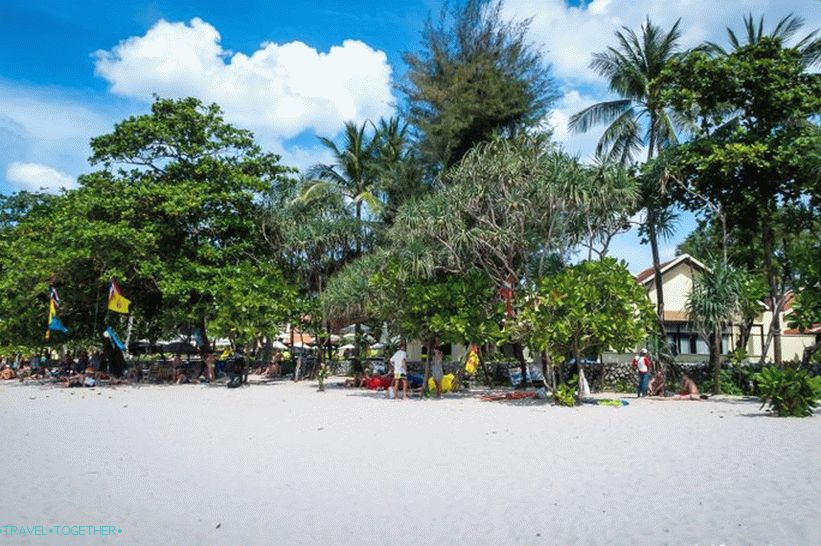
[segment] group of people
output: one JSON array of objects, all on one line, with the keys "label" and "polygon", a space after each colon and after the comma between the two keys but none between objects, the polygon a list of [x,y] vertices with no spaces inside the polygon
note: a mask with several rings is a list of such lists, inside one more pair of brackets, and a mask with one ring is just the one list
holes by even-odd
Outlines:
[{"label": "group of people", "polygon": [[26,355],[18,353],[13,356],[0,358],[0,380],[5,380],[20,379],[18,380],[53,378],[62,379],[80,374],[97,374],[106,372],[106,363],[104,353],[100,350],[80,350],[73,356],[67,353],[57,357],[48,352]]},{"label": "group of people", "polygon": [[[424,378],[419,375],[408,373],[408,356],[405,345],[401,344],[388,361],[389,368],[385,374],[377,375],[371,375],[367,369],[362,374],[346,380],[343,386],[366,388],[372,390],[389,390],[396,399],[407,399],[409,389],[424,388]],[[434,384],[437,397],[441,397],[443,391],[442,384],[444,375],[443,362],[443,352],[436,346],[431,354],[431,378]]]},{"label": "group of people", "polygon": [[[666,396],[664,374],[659,370],[653,371],[653,365],[646,348],[642,348],[638,354],[634,356],[631,365],[638,373],[639,377],[637,393],[638,398],[650,396],[655,396],[662,397]],[[696,383],[691,377],[684,373],[681,380],[681,389],[675,398],[697,400],[705,397],[700,392]]]}]

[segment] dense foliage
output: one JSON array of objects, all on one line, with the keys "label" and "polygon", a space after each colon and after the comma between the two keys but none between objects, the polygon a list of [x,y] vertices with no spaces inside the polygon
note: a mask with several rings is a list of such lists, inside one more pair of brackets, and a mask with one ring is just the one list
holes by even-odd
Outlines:
[{"label": "dense foliage", "polygon": [[803,417],[812,415],[818,401],[821,397],[821,377],[811,377],[806,370],[787,368],[769,367],[764,369],[755,377],[763,407],[766,406],[777,415],[783,417]]}]

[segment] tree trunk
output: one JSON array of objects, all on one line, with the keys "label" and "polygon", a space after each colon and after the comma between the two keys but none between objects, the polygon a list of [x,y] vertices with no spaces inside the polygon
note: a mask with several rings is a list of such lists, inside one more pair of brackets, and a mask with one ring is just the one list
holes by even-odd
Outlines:
[{"label": "tree trunk", "polygon": [[477,345],[477,354],[480,366],[482,369],[485,376],[486,381],[489,388],[494,388],[494,382],[492,377],[488,369],[485,361],[483,352],[481,346]]},{"label": "tree trunk", "polygon": [[583,368],[581,353],[578,349],[574,349],[574,356],[576,360],[577,367],[578,385],[577,384],[578,392],[578,398],[581,399],[585,394],[583,391],[583,386],[586,379]]},{"label": "tree trunk", "polygon": [[657,300],[657,317],[661,340],[666,340],[666,331],[664,323],[664,305],[663,282],[661,271],[660,257],[658,245],[658,239],[655,226],[655,213],[653,213],[651,218],[648,210],[648,238],[650,243],[651,249],[654,273],[654,283]]},{"label": "tree trunk", "polygon": [[289,324],[290,342],[290,348],[291,364],[295,366],[296,361],[295,358],[295,350],[294,346],[295,340],[293,324]]},{"label": "tree trunk", "polygon": [[553,366],[552,360],[550,357],[549,352],[546,348],[543,352],[543,375],[545,379],[545,386],[551,390],[551,392],[555,392],[556,386],[556,379],[555,370]]},{"label": "tree trunk", "polygon": [[721,373],[721,334],[720,327],[716,326],[710,336],[710,362],[713,373],[713,394],[721,394],[720,371]]},{"label": "tree trunk", "polygon": [[[769,212],[765,212],[765,214],[762,218],[762,246],[765,270],[770,294],[770,301],[773,312],[773,316],[770,329],[773,339],[774,360],[776,365],[780,367],[783,363],[782,358],[781,333],[780,310],[777,304],[780,298],[780,291],[777,280],[775,266],[773,262],[774,242],[774,237],[771,220]],[[766,359],[766,352],[764,356]]]},{"label": "tree trunk", "polygon": [[753,323],[753,319],[745,319],[739,326],[739,338],[735,348],[736,351],[743,350],[745,351],[751,335]]},{"label": "tree trunk", "polygon": [[809,366],[810,360],[815,353],[821,349],[821,338],[812,346],[806,347],[803,352],[802,359],[799,367],[805,368]]},{"label": "tree trunk", "polygon": [[525,360],[522,343],[518,342],[514,344],[514,352],[517,359],[519,363],[520,371],[522,375],[522,379],[520,383],[517,387],[522,389],[526,388],[531,385],[531,381],[527,380],[528,373],[527,364]]},{"label": "tree trunk", "polygon": [[427,352],[425,361],[423,382],[422,389],[420,394],[420,398],[425,398],[427,393],[427,389],[428,383],[430,376],[430,367],[432,347],[432,342],[428,341],[427,344]]}]

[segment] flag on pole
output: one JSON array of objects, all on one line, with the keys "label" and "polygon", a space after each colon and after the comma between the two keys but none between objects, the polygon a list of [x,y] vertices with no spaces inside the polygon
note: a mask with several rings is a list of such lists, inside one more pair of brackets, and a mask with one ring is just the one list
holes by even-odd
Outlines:
[{"label": "flag on pole", "polygon": [[58,294],[55,288],[54,287],[50,287],[50,294],[52,302],[54,302],[57,308],[59,308],[61,304],[61,302]]},{"label": "flag on pole", "polygon": [[123,351],[125,350],[125,346],[116,333],[111,327],[108,327],[104,335],[109,338],[114,346]]},{"label": "flag on pole", "polygon": [[114,277],[111,278],[108,302],[108,309],[115,312],[123,314],[128,314],[131,301],[123,296],[121,288]]},{"label": "flag on pole", "polygon": [[54,287],[50,287],[50,293],[49,310],[47,328],[45,335],[47,341],[50,337],[50,331],[58,331],[64,333],[68,333],[69,330],[64,326],[58,316],[58,311],[60,304],[60,300],[56,290]]}]

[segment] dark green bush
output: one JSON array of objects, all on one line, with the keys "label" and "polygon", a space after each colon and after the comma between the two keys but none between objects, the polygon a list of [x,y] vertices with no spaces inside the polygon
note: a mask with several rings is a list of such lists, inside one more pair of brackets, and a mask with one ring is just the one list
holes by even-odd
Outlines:
[{"label": "dark green bush", "polygon": [[773,411],[779,416],[789,416],[804,417],[812,415],[814,409],[821,394],[821,377],[812,377],[804,370],[792,368],[780,368],[771,366],[764,369],[754,376],[762,403],[762,407],[769,406],[769,411]]}]

